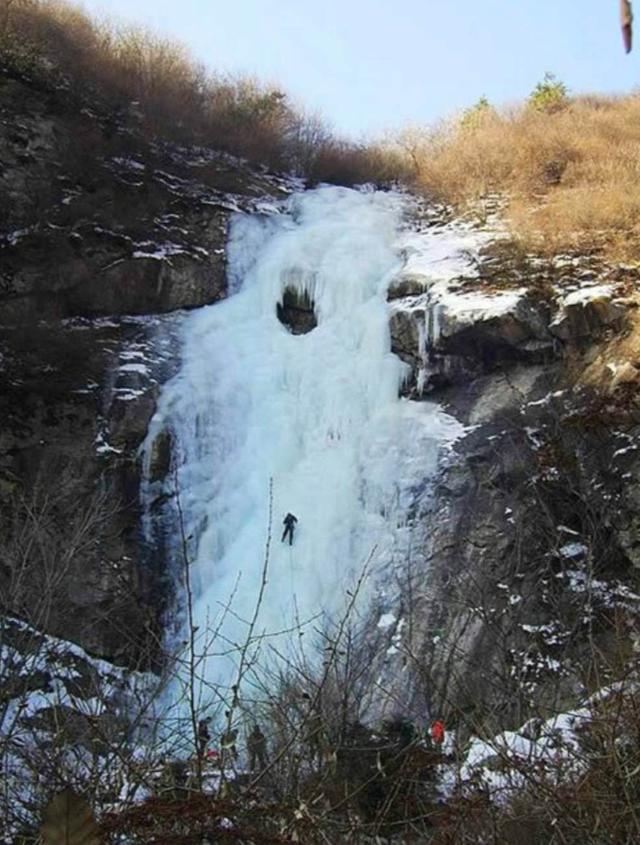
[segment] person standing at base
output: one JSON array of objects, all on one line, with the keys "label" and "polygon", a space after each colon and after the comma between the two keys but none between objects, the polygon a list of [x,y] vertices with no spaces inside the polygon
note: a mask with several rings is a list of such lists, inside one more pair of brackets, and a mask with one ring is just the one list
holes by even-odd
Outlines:
[{"label": "person standing at base", "polygon": [[256,762],[259,766],[261,771],[267,767],[266,738],[259,726],[255,724],[252,731],[247,738],[247,748],[249,756],[249,767],[252,772],[256,770]]},{"label": "person standing at base", "polygon": [[206,752],[208,743],[211,737],[209,727],[211,720],[210,718],[200,719],[198,726],[197,732],[198,738],[198,752],[200,757],[204,757]]},{"label": "person standing at base", "polygon": [[287,513],[283,521],[285,528],[282,537],[282,542],[286,541],[287,535],[289,538],[289,545],[292,545],[293,541],[294,531],[295,525],[298,521],[296,517],[291,513]]},{"label": "person standing at base", "polygon": [[437,719],[432,724],[430,728],[430,736],[434,745],[438,746],[442,746],[445,739],[445,724],[441,719]]}]

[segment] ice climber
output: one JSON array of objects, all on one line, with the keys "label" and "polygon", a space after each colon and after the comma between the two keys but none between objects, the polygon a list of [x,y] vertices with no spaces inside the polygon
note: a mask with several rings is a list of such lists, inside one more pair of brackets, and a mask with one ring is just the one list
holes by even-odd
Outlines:
[{"label": "ice climber", "polygon": [[286,542],[285,541],[288,535],[289,538],[289,545],[292,545],[293,542],[294,528],[298,520],[293,514],[287,513],[283,521],[285,528],[282,537],[282,542]]}]

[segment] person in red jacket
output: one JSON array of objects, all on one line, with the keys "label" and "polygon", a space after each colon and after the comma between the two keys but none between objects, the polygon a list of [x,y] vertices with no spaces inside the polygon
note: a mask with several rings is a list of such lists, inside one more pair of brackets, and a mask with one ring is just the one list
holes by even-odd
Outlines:
[{"label": "person in red jacket", "polygon": [[445,726],[443,720],[437,720],[432,723],[430,731],[431,738],[433,743],[437,745],[442,745],[444,741],[445,735]]}]

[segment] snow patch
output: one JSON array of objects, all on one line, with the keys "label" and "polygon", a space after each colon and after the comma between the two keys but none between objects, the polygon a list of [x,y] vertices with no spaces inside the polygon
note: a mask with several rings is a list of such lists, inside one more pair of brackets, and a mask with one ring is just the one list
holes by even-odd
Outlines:
[{"label": "snow patch", "polygon": [[151,242],[147,242],[136,245],[139,247],[132,253],[132,258],[137,259],[152,259],[162,261],[178,255],[188,255],[188,251],[184,246],[170,242],[156,245]]},{"label": "snow patch", "polygon": [[379,621],[377,627],[385,630],[389,628],[396,622],[396,618],[394,614],[390,613],[386,613],[381,616]]}]

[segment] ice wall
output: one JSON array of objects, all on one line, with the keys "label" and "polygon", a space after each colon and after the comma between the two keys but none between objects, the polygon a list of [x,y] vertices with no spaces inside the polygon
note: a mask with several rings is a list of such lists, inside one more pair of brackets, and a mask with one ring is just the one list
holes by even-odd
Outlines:
[{"label": "ice wall", "polygon": [[[168,424],[176,434],[179,447],[181,497],[193,560],[196,625],[214,627],[231,595],[234,599],[220,632],[223,645],[243,642],[259,591],[269,520],[269,488],[273,488],[273,524],[267,586],[257,628],[270,634],[298,625],[319,625],[322,615],[339,616],[367,558],[372,574],[361,598],[361,608],[385,580],[410,543],[409,509],[436,466],[442,443],[457,433],[456,425],[433,405],[398,398],[405,365],[391,353],[386,293],[389,282],[404,264],[397,246],[407,201],[399,194],[326,187],[293,196],[286,213],[276,216],[236,215],[229,241],[230,298],[193,313],[185,320],[182,371],[165,389],[150,435]],[[276,318],[276,306],[286,285],[306,291],[314,301],[319,326],[308,334],[293,336]],[[208,662],[212,679],[233,678],[233,655]],[[281,544],[282,520],[288,510],[299,518],[293,545]]]}]

